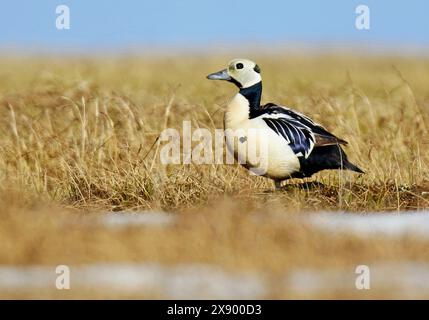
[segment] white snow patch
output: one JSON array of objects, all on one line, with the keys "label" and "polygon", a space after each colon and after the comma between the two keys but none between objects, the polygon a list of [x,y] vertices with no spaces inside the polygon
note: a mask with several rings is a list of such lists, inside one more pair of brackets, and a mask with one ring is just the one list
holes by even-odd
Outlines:
[{"label": "white snow patch", "polygon": [[117,228],[132,226],[167,226],[171,225],[175,223],[177,217],[173,214],[169,214],[164,212],[158,212],[144,211],[142,212],[110,212],[100,215],[99,221],[106,226],[111,227],[119,227]]},{"label": "white snow patch", "polygon": [[[404,263],[378,264],[368,266],[370,271],[369,275],[370,285],[369,291],[374,290],[389,290],[389,294],[398,298],[425,297],[429,297],[429,264],[411,263]],[[285,280],[285,286],[293,292],[304,295],[319,294],[327,293],[340,290],[357,290],[355,283],[358,276],[353,268],[348,269],[308,269],[292,272]],[[359,290],[364,292],[365,290]]]},{"label": "white snow patch", "polygon": [[[243,273],[227,272],[215,266],[201,265],[164,266],[156,264],[92,264],[94,265],[70,266],[70,284],[73,289],[86,288],[147,294],[153,294],[169,299],[255,299],[262,298],[266,293],[266,285],[265,280],[252,273]],[[28,266],[22,267],[10,267],[2,266],[0,270],[0,291],[11,290],[16,291],[20,290],[49,289],[55,289],[55,280],[58,275],[55,272],[55,267]]]},{"label": "white snow patch", "polygon": [[417,211],[412,212],[403,212],[393,213],[389,212],[383,213],[367,213],[363,214],[351,213],[330,213],[326,212],[322,213],[309,214],[306,218],[309,223],[314,227],[325,231],[343,233],[350,232],[359,235],[386,235],[393,236],[414,235],[429,238],[429,212]]}]

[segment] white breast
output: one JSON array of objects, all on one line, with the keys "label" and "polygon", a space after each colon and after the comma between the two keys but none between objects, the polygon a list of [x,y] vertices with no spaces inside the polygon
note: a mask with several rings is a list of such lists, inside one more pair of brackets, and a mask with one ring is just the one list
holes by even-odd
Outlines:
[{"label": "white breast", "polygon": [[264,120],[260,118],[249,119],[249,107],[247,99],[240,94],[237,94],[228,105],[225,115],[224,122],[226,133],[226,140],[229,151],[234,154],[235,159],[244,161],[244,165],[249,168],[258,168],[263,170],[256,173],[275,179],[284,179],[301,168],[297,157],[286,141],[268,127]]}]

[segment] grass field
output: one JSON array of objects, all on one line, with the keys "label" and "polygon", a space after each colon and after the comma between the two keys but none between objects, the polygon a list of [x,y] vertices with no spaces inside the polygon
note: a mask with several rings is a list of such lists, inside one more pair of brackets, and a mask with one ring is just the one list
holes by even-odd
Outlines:
[{"label": "grass field", "polygon": [[[312,228],[296,219],[308,212],[341,211],[371,214],[376,211],[423,210],[429,208],[429,59],[418,57],[346,56],[292,56],[284,55],[252,57],[261,67],[264,86],[263,102],[275,102],[292,107],[306,114],[349,143],[346,150],[350,160],[367,172],[363,175],[336,171],[319,173],[309,180],[323,184],[308,188],[300,187],[301,180],[289,181],[282,192],[272,192],[272,182],[262,177],[252,176],[238,165],[162,165],[159,160],[160,142],[156,139],[164,128],[181,129],[183,120],[190,120],[194,128],[222,128],[224,107],[237,89],[230,84],[205,81],[205,76],[224,67],[231,57],[209,57],[203,56],[153,58],[147,57],[93,58],[1,57],[0,65],[0,264],[9,266],[22,265],[79,265],[103,262],[181,264],[205,264],[218,266],[226,270],[267,274],[272,284],[280,275],[305,268],[354,270],[356,265],[408,261],[429,264],[428,239],[411,235],[390,238],[380,235],[365,237],[353,234],[331,234]],[[118,229],[80,222],[110,211],[149,211],[169,212],[178,220],[172,227],[134,226]],[[395,297],[394,292],[385,288],[376,288],[366,293],[351,289],[311,294],[302,294],[273,285],[266,297]],[[38,290],[15,294],[0,292],[0,297],[122,297],[114,292],[104,293],[80,290]],[[154,293],[122,295],[128,297],[160,297]]]}]

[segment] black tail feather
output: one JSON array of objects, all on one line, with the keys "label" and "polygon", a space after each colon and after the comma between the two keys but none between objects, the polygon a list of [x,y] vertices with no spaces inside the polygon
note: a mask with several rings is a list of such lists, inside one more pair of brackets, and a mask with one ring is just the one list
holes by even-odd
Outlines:
[{"label": "black tail feather", "polygon": [[302,157],[300,160],[301,167],[300,174],[305,177],[308,177],[319,171],[327,169],[344,169],[349,170],[360,173],[365,173],[360,168],[350,162],[349,161],[343,149],[338,145],[331,145],[327,146],[315,147],[308,158],[306,159]]},{"label": "black tail feather", "polygon": [[343,168],[349,170],[360,173],[366,173],[363,170],[358,167],[347,160],[346,161],[344,164]]}]

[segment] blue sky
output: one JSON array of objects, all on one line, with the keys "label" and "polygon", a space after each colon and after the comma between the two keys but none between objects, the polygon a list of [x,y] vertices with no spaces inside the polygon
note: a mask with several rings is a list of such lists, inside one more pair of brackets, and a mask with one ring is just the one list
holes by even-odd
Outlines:
[{"label": "blue sky", "polygon": [[[195,47],[225,43],[236,45],[258,42],[281,44],[294,43],[378,43],[399,46],[429,46],[429,1],[425,0],[391,1],[387,0],[303,0],[297,1],[267,0],[263,1],[245,0],[117,0],[14,0],[2,2],[0,13],[0,49],[9,47],[55,49],[81,49],[176,46],[181,47]],[[361,3],[370,7],[370,30],[356,30],[355,25],[355,7]],[[55,28],[56,6],[62,4],[69,5],[71,25],[70,30],[59,30]]]}]

